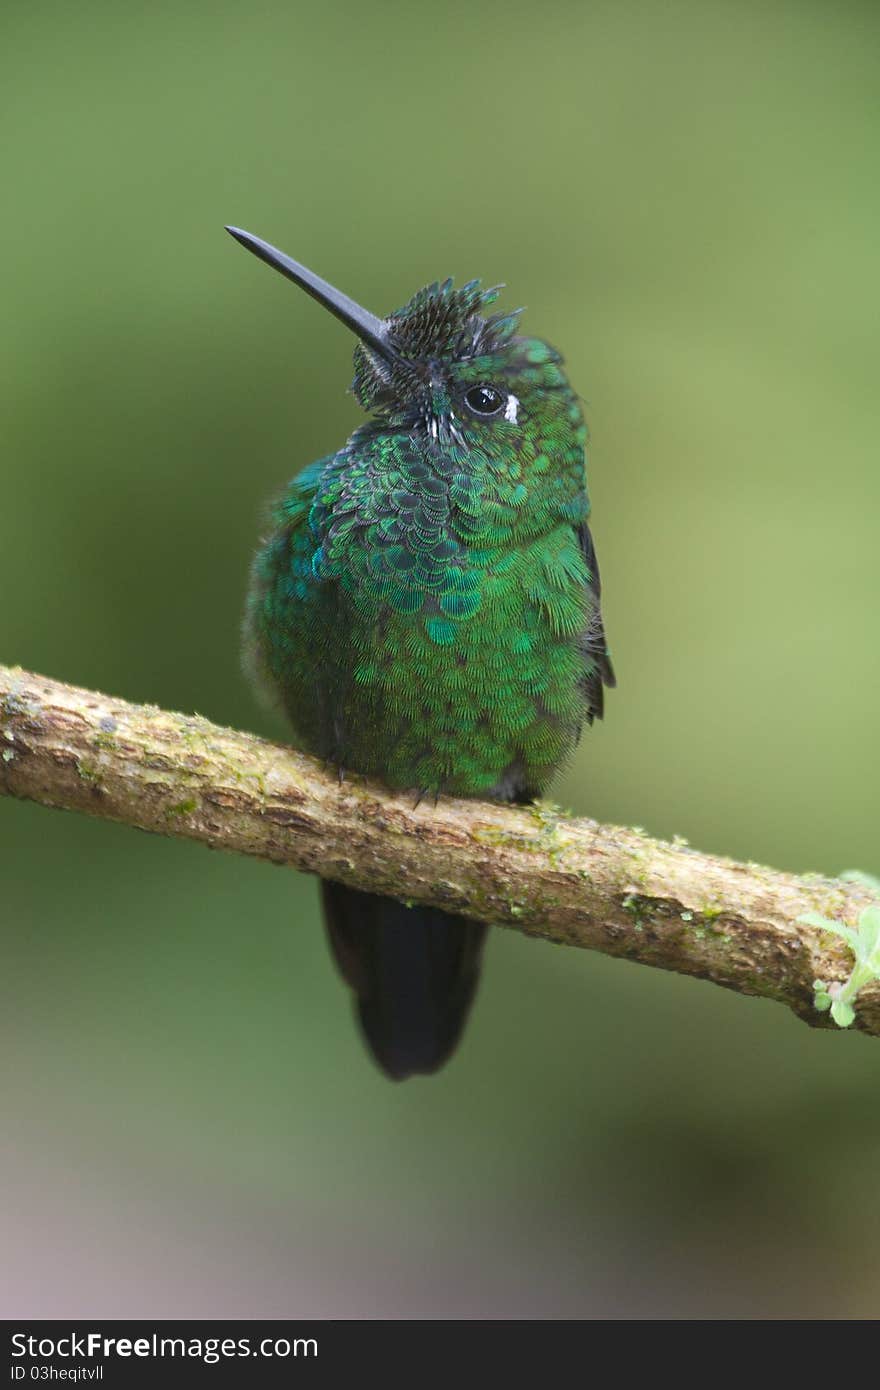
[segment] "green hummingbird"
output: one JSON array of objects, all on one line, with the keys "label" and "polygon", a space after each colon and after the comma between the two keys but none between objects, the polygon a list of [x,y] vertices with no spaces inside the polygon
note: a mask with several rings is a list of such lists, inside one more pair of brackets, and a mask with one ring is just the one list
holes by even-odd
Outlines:
[{"label": "green hummingbird", "polygon": [[[371,417],[341,448],[300,471],[278,501],[253,563],[244,625],[246,662],[253,676],[279,699],[303,748],[334,766],[379,779],[392,789],[531,802],[573,751],[584,723],[603,715],[603,687],[615,684],[600,612],[600,578],[590,531],[585,466],[586,425],[558,353],[544,341],[518,335],[519,312],[492,312],[500,288],[481,289],[481,281],[432,283],[385,319],[378,318],[274,247],[239,228],[226,228],[238,242],[307,292],[357,334],[353,393]],[[330,881],[322,881],[324,915],[337,965],[354,991],[366,1041],[380,1067],[394,1080],[439,1069],[456,1047],[476,988],[486,926],[437,908],[412,906]]]}]

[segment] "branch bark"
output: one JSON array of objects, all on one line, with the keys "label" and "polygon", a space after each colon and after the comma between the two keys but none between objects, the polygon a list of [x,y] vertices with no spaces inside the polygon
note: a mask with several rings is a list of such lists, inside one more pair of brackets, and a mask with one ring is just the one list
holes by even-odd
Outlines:
[{"label": "branch bark", "polygon": [[[807,910],[853,924],[871,895],[856,884],[809,875],[799,877],[696,852],[683,843],[662,843],[640,832],[567,817],[544,805],[526,809],[443,797],[435,807],[351,776],[342,785],[314,760],[298,751],[192,717],[124,701],[0,665],[0,793],[254,856],[407,900],[429,903],[522,932],[706,979],[736,991],[778,1000],[813,1026],[830,1026],[813,1005],[813,980],[845,980],[853,962],[844,944],[829,934],[797,922]],[[856,1028],[880,1037],[880,984],[875,982],[858,996]]]}]

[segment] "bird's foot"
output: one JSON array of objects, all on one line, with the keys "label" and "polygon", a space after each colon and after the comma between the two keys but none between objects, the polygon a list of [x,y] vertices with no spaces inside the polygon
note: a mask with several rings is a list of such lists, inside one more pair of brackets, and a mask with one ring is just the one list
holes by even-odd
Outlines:
[{"label": "bird's foot", "polygon": [[414,811],[428,797],[432,797],[434,810],[437,806],[443,788],[424,786],[416,790],[413,805]]}]

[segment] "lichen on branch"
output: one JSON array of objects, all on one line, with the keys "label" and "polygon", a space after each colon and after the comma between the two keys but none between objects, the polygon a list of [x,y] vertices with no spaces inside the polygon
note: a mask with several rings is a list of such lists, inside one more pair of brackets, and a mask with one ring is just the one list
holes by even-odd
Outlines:
[{"label": "lichen on branch", "polygon": [[[788,875],[754,864],[742,864],[650,838],[643,832],[572,818],[542,804],[527,808],[442,797],[436,806],[352,776],[343,781],[297,750],[212,724],[207,720],[132,703],[0,665],[0,793],[242,853],[407,900],[428,903],[536,936],[707,979],[738,992],[777,1000],[813,1026],[833,1026],[814,1003],[814,982],[845,983],[853,965],[844,940],[815,922],[817,917],[855,925],[874,899],[865,882]],[[859,990],[854,1027],[880,1037],[880,982],[874,980]]]}]

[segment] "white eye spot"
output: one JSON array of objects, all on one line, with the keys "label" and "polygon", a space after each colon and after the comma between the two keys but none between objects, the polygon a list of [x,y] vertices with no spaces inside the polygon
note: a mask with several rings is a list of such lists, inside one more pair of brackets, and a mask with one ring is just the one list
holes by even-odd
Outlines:
[{"label": "white eye spot", "polygon": [[516,423],[519,404],[518,398],[512,394],[508,394],[504,414],[505,420],[511,423]]}]

